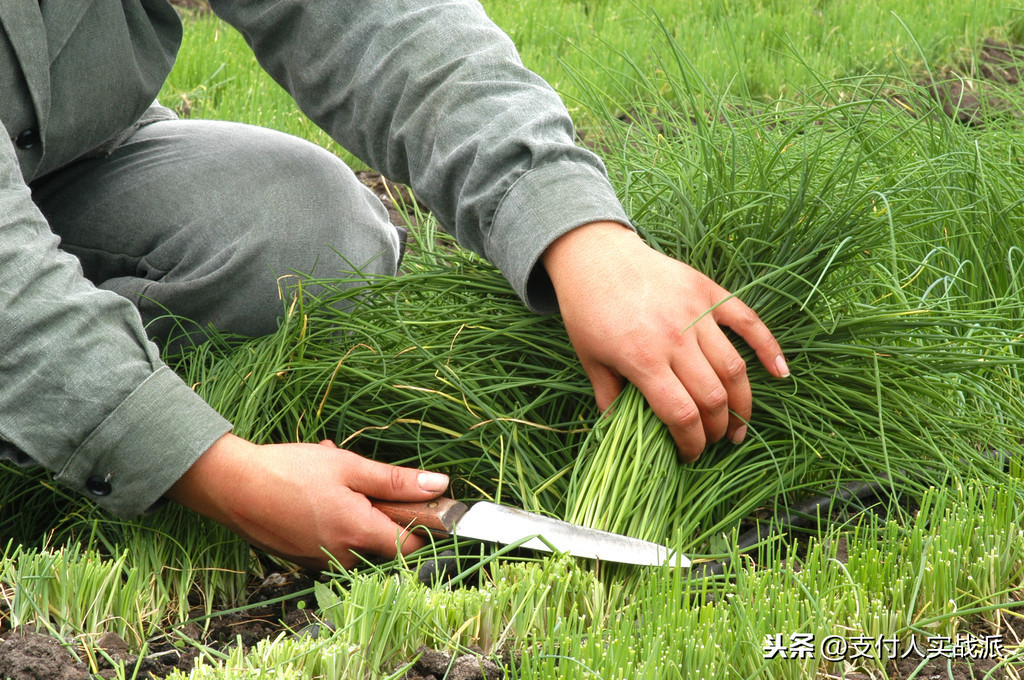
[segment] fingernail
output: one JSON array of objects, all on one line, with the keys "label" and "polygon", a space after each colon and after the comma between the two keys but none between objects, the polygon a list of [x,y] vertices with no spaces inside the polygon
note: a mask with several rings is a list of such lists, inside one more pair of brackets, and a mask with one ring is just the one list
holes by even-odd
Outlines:
[{"label": "fingernail", "polygon": [[429,472],[421,472],[418,476],[418,484],[421,490],[433,493],[444,491],[448,485],[448,477],[444,474]]},{"label": "fingernail", "polygon": [[776,368],[778,373],[780,377],[784,378],[789,377],[790,373],[788,366],[783,356],[779,355],[776,359]]},{"label": "fingernail", "polygon": [[742,443],[745,438],[747,431],[747,425],[742,425],[734,431],[731,437],[731,441],[736,444]]}]

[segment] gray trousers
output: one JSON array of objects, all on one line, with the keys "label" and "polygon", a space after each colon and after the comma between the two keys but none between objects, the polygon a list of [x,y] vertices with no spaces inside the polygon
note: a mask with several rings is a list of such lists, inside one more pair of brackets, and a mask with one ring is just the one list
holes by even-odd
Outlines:
[{"label": "gray trousers", "polygon": [[[293,273],[326,277],[358,271],[369,274],[395,274],[401,251],[400,230],[390,224],[385,207],[335,155],[307,141],[278,132],[236,123],[176,119],[147,124],[107,156],[84,159],[32,183],[32,196],[67,251],[80,259],[85,276],[100,287],[114,291],[135,302],[152,337],[160,342],[185,340],[168,313],[231,332],[252,336],[273,332],[288,300],[281,296]],[[189,336],[190,341],[201,339],[201,330]]]}]

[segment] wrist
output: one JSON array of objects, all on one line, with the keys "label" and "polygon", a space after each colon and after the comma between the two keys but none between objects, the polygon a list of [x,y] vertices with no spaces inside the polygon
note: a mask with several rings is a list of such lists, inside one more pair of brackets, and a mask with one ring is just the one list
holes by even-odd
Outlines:
[{"label": "wrist", "polygon": [[251,460],[251,454],[256,445],[229,432],[218,439],[168,490],[164,496],[220,523],[227,523],[232,492],[238,490],[239,482],[244,479],[243,465],[246,460]]},{"label": "wrist", "polygon": [[557,292],[561,283],[571,277],[571,273],[579,266],[589,266],[609,260],[609,253],[619,253],[623,249],[644,243],[632,228],[618,222],[603,221],[589,223],[576,228],[562,235],[550,244],[541,257],[541,261]]}]

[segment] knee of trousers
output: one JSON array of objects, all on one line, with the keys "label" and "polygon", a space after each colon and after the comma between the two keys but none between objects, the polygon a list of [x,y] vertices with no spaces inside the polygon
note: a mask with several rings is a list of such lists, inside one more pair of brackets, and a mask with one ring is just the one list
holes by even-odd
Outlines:
[{"label": "knee of trousers", "polygon": [[[143,316],[155,318],[160,309],[171,309],[205,327],[209,324],[219,329],[250,336],[273,333],[295,294],[318,295],[324,291],[314,281],[328,278],[336,288],[358,286],[363,277],[396,274],[402,248],[400,231],[389,222],[387,211],[374,194],[357,180],[351,170],[332,154],[317,147],[303,146],[303,154],[293,154],[283,162],[262,161],[257,167],[246,168],[247,179],[233,183],[237,188],[206,213],[204,220],[209,226],[209,234],[193,234],[193,241],[176,267],[146,289],[150,302],[139,301]],[[155,322],[150,332],[161,335],[160,322]]]},{"label": "knee of trousers", "polygon": [[299,289],[294,284],[301,280],[306,293],[317,294],[321,289],[310,281],[329,278],[334,286],[357,286],[363,277],[396,274],[401,255],[403,237],[399,229],[390,223],[388,213],[377,197],[357,180],[351,171],[330,155],[325,167],[315,163],[313,169],[294,174],[285,179],[279,176],[273,182],[275,190],[261,197],[259,210],[242,241],[251,256],[240,258],[262,270],[244,274],[251,284],[273,281],[276,304]]}]

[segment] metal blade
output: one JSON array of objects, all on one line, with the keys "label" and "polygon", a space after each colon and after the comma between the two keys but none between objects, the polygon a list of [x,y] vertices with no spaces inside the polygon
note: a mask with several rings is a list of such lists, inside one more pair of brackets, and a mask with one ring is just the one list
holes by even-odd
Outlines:
[{"label": "metal blade", "polygon": [[527,537],[535,536],[522,544],[523,547],[551,552],[550,544],[557,550],[574,556],[630,564],[656,566],[668,564],[672,566],[690,567],[690,560],[683,555],[655,543],[576,525],[522,510],[479,501],[456,523],[453,533],[458,536],[506,544],[515,543]]}]

